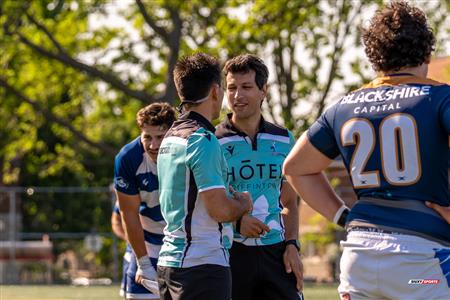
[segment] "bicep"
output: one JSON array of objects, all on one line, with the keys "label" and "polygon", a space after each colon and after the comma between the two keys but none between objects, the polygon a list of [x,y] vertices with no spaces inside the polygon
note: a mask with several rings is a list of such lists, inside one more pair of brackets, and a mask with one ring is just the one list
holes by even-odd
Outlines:
[{"label": "bicep", "polygon": [[223,159],[221,149],[217,142],[210,141],[203,137],[198,138],[189,144],[187,149],[189,153],[187,157],[189,167],[193,173],[197,187],[200,192],[205,190],[226,187],[222,175],[222,167]]},{"label": "bicep", "polygon": [[298,176],[314,174],[319,173],[325,169],[331,164],[332,160],[317,149],[309,140],[306,132],[301,136],[288,156],[287,157],[283,169],[286,176]]},{"label": "bicep", "polygon": [[218,217],[223,211],[227,203],[224,201],[229,201],[226,195],[225,188],[215,188],[213,189],[206,190],[199,193],[199,197],[201,198],[208,213],[213,219],[217,219]]},{"label": "bicep", "polygon": [[141,200],[140,201],[140,197],[138,194],[134,195],[129,195],[116,190],[117,199],[118,199],[121,211],[124,213],[133,212],[138,212]]}]

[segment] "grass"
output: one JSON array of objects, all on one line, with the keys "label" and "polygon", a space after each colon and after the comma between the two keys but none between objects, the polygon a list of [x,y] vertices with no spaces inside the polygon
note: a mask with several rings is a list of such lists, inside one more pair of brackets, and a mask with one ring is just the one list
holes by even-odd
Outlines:
[{"label": "grass", "polygon": [[[98,300],[102,299],[115,300],[124,300],[118,295],[119,288],[117,285],[109,286],[74,287],[74,286],[55,285],[27,286],[4,286],[0,286],[0,300],[82,300]],[[306,284],[304,289],[305,299],[308,300],[332,300],[339,299],[336,289],[337,285],[322,285]]]}]

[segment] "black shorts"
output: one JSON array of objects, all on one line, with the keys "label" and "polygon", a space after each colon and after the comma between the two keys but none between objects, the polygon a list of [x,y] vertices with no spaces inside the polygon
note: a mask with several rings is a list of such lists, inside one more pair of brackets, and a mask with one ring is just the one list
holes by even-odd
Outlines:
[{"label": "black shorts", "polygon": [[160,288],[160,299],[165,300],[209,300],[213,299],[222,300],[231,300],[231,275],[230,268],[218,265],[208,264],[186,268],[165,267],[161,266],[157,267],[159,290]]},{"label": "black shorts", "polygon": [[260,300],[267,299],[274,300],[281,299],[286,300],[303,299],[303,295],[299,293],[296,287],[296,276],[292,273],[286,273],[283,258],[285,247],[284,242],[272,245],[262,246],[247,246],[241,243],[234,242],[230,252],[230,261],[232,276],[232,300]]}]

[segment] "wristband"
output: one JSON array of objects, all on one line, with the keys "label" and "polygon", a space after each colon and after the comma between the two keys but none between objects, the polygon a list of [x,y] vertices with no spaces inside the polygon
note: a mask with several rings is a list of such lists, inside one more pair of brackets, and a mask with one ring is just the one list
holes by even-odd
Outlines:
[{"label": "wristband", "polygon": [[236,222],[236,232],[240,234],[241,225],[242,217],[242,215]]},{"label": "wristband", "polygon": [[291,240],[286,240],[285,243],[286,247],[288,245],[294,245],[298,252],[300,252],[301,248],[299,241],[296,239],[289,239]]},{"label": "wristband", "polygon": [[148,256],[146,255],[143,256],[137,259],[137,265],[142,269],[144,269],[148,267],[151,267],[151,262]]},{"label": "wristband", "polygon": [[338,210],[335,215],[333,219],[333,222],[338,225],[342,227],[345,227],[346,220],[348,215],[350,211],[349,208],[344,205],[342,205]]}]

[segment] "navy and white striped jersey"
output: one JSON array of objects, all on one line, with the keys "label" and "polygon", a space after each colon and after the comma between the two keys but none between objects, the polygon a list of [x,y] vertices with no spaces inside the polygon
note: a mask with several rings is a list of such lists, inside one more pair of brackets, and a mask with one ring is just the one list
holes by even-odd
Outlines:
[{"label": "navy and white striped jersey", "polygon": [[158,181],[156,164],[144,150],[139,136],[136,139],[123,147],[115,158],[114,179],[114,185],[116,190],[127,195],[139,195],[141,202],[139,211],[141,223],[143,228],[147,252],[151,258],[157,258],[158,256],[163,237],[163,230],[165,222],[162,216],[159,201]]}]

